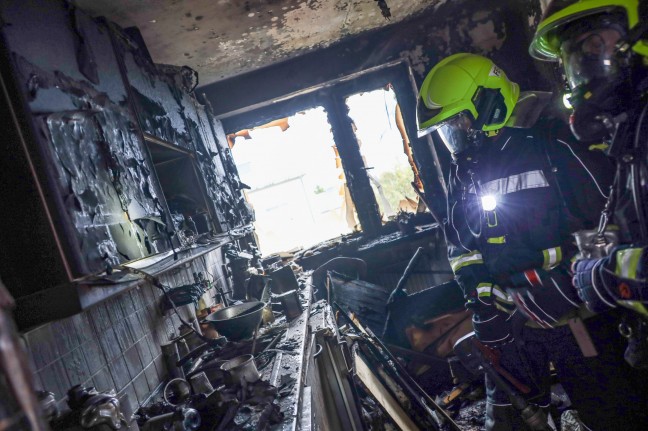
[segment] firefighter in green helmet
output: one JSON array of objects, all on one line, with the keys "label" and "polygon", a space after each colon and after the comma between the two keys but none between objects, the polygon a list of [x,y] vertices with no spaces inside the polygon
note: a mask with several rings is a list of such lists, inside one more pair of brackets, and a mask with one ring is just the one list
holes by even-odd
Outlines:
[{"label": "firefighter in green helmet", "polygon": [[[619,331],[629,340],[625,359],[636,368],[648,368],[648,286],[646,280],[648,276],[648,148],[648,19],[648,2],[636,0],[581,0],[569,2],[554,1],[549,4],[530,46],[531,55],[541,60],[558,62],[562,67],[571,96],[570,100],[574,109],[571,119],[571,127],[575,136],[585,144],[602,143],[606,153],[616,162],[616,177],[597,235],[591,235],[591,240],[583,244],[583,258],[574,263],[574,286],[590,309],[598,312],[623,307],[632,310],[625,315]],[[607,225],[618,225],[618,235],[610,237],[604,230]]]},{"label": "firefighter in green helmet", "polygon": [[[608,161],[602,154],[589,156],[575,149],[568,129],[559,121],[539,117],[547,101],[541,93],[522,92],[496,64],[484,57],[466,53],[453,55],[442,60],[428,73],[420,89],[417,108],[419,137],[434,132],[452,154],[452,163],[448,177],[448,215],[444,225],[450,264],[469,308],[473,311],[473,327],[477,340],[501,354],[501,366],[530,389],[526,399],[540,408],[549,406],[549,363],[553,363],[570,395],[592,429],[613,429],[629,420],[641,422],[644,414],[627,400],[634,392],[630,372],[619,355],[623,348],[622,340],[608,341],[616,330],[608,315],[594,317],[582,304],[571,282],[570,259],[577,251],[570,232],[597,226],[599,209],[603,207],[610,178],[594,177],[593,171],[610,171]],[[490,431],[532,429],[514,410],[507,393],[487,376],[487,402],[486,429]],[[572,327],[584,335],[577,341],[572,334]]]}]

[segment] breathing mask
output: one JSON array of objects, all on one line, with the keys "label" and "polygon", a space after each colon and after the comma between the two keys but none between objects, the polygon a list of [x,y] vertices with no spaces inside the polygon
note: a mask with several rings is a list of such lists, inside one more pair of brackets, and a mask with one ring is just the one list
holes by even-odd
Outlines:
[{"label": "breathing mask", "polygon": [[627,34],[623,23],[623,17],[612,14],[608,14],[574,24],[563,33],[560,48],[561,58],[569,85],[572,89],[572,96],[568,99],[574,110],[569,123],[576,138],[582,141],[609,140],[621,118],[620,116],[634,100],[632,88],[629,81],[630,71],[628,59],[619,53],[617,46]]}]

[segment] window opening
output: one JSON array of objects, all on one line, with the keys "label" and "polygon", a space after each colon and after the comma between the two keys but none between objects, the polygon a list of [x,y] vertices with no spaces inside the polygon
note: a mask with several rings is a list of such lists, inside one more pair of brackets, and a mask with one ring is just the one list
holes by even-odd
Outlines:
[{"label": "window opening", "polygon": [[196,169],[194,162],[189,153],[175,148],[170,145],[155,142],[147,138],[145,141],[150,155],[161,187],[172,217],[174,226],[178,235],[181,247],[190,245],[195,241],[196,235],[208,232],[213,229],[209,212]]},{"label": "window opening", "polygon": [[416,170],[409,148],[409,141],[402,125],[402,119],[394,91],[390,84],[382,88],[349,96],[346,101],[359,145],[361,154],[384,221],[393,218],[400,211],[417,213],[418,197],[412,186],[413,181],[420,187],[420,180],[415,179]]},{"label": "window opening", "polygon": [[295,114],[285,119],[277,119],[263,126],[239,131],[228,136],[241,181],[251,187],[244,192],[255,213],[255,227],[261,252],[267,254],[307,247],[341,235],[351,233],[358,223],[354,208],[346,185],[341,163],[334,142],[326,112],[321,106]]}]

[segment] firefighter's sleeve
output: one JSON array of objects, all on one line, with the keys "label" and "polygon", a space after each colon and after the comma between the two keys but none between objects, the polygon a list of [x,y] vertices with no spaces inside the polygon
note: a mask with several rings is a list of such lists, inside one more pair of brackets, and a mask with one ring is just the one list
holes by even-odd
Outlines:
[{"label": "firefighter's sleeve", "polygon": [[492,308],[497,308],[509,313],[513,310],[512,301],[497,285],[484,263],[484,259],[476,243],[475,237],[471,234],[465,219],[461,201],[453,199],[451,194],[448,203],[448,218],[445,224],[444,230],[448,247],[448,259],[456,280],[463,292],[466,303],[466,307],[471,309],[478,314]]},{"label": "firefighter's sleeve", "polygon": [[498,345],[508,342],[512,339],[511,333],[510,316],[514,309],[513,301],[493,280],[484,263],[482,254],[476,246],[476,242],[469,230],[463,217],[456,217],[464,212],[456,213],[458,207],[461,208],[461,202],[449,199],[448,218],[445,229],[449,261],[456,280],[462,289],[466,303],[466,307],[473,310],[473,325],[477,338],[485,344]]}]

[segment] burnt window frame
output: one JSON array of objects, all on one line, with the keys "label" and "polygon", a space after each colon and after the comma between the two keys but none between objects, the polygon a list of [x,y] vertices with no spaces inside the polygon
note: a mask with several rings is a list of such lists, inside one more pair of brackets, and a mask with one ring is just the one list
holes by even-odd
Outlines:
[{"label": "burnt window frame", "polygon": [[360,93],[372,91],[391,85],[401,110],[405,127],[419,172],[420,176],[425,188],[425,201],[434,207],[434,211],[440,222],[445,215],[445,186],[441,166],[432,137],[418,138],[416,127],[416,110],[417,88],[409,62],[401,60],[369,69],[322,84],[284,97],[261,103],[217,117],[223,124],[226,134],[263,125],[278,118],[289,117],[301,111],[321,106],[326,111],[332,131],[335,144],[340,152],[343,168],[347,179],[352,179],[348,185],[358,216],[363,233],[368,236],[377,236],[381,233],[382,223],[380,211],[364,165],[346,102],[348,97]]}]

